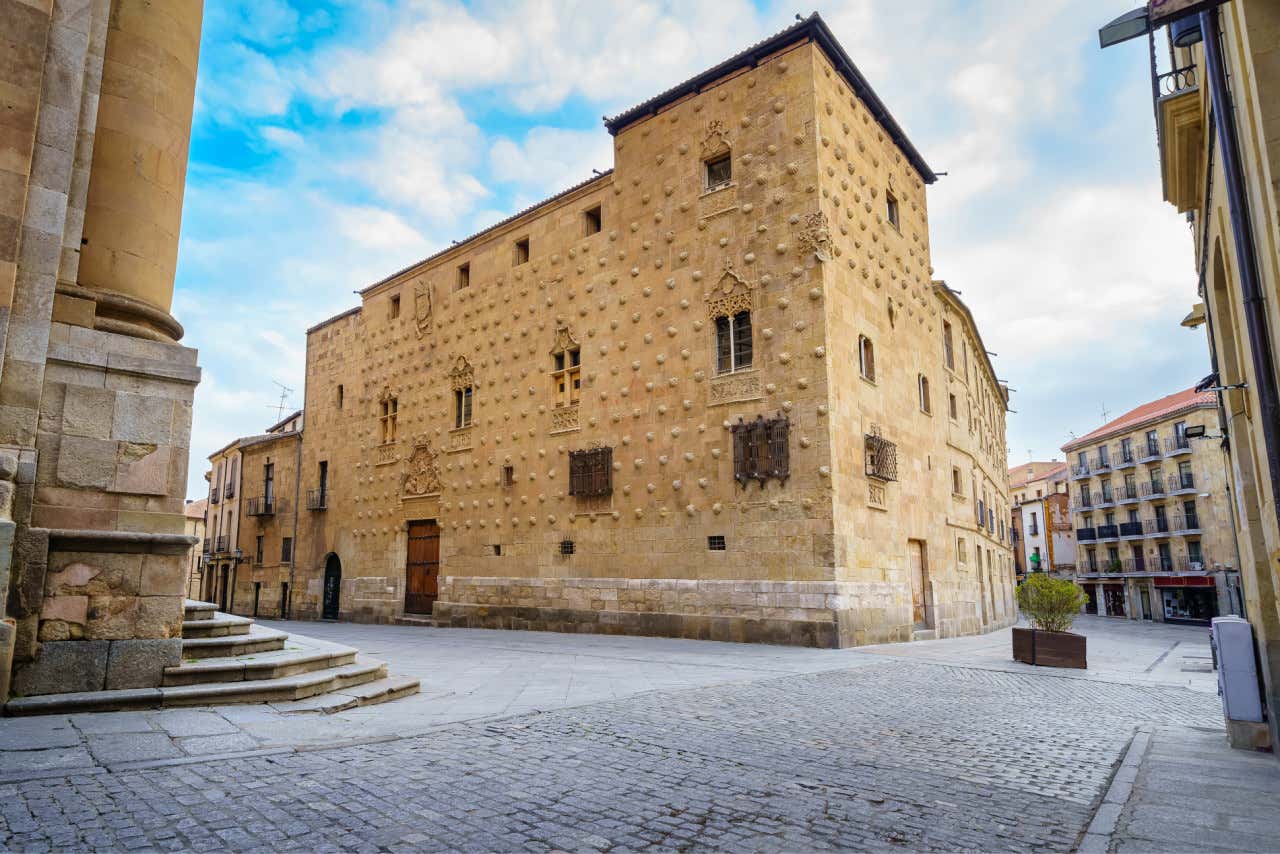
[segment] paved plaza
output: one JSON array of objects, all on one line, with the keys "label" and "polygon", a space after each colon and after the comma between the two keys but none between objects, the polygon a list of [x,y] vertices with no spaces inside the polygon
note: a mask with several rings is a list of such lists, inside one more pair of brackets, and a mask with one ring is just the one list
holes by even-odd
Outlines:
[{"label": "paved plaza", "polygon": [[330,715],[310,711],[307,703],[0,720],[0,844],[11,850],[630,850],[641,849],[820,850],[824,849],[1063,850],[1273,850],[1280,835],[1280,766],[1274,758],[1226,749],[1204,629],[1082,618],[1076,626],[1090,637],[1091,670],[1078,672],[1027,667],[1008,660],[1009,631],[979,637],[847,650],[821,650],[672,640],[339,624],[279,624],[328,640],[350,643],[424,682],[421,696]]}]

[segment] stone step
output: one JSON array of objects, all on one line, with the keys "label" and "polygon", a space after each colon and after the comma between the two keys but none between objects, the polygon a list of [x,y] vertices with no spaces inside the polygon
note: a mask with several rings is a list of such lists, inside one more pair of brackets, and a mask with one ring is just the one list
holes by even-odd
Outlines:
[{"label": "stone step", "polygon": [[249,654],[270,652],[283,649],[286,641],[289,637],[288,633],[253,624],[246,634],[228,635],[216,637],[206,637],[184,638],[182,654],[184,659],[200,659],[230,657]]},{"label": "stone step", "polygon": [[188,599],[184,603],[184,620],[190,621],[212,619],[217,610],[217,604]]},{"label": "stone step", "polygon": [[183,638],[188,639],[214,637],[221,637],[233,635],[248,635],[254,620],[249,618],[217,612],[211,617],[195,619],[186,619],[183,623]]},{"label": "stone step", "polygon": [[286,702],[300,700],[330,691],[347,691],[369,683],[376,683],[387,678],[385,663],[374,659],[362,658],[339,666],[272,679],[208,683],[155,688],[42,695],[11,700],[3,707],[6,715],[19,716],[129,710],[261,702]]},{"label": "stone step", "polygon": [[209,658],[185,662],[180,665],[165,668],[163,685],[174,686],[221,682],[252,681],[273,679],[350,664],[356,659],[357,649],[334,644],[318,645],[295,645],[267,653],[253,653],[230,657]]},{"label": "stone step", "polygon": [[303,700],[272,704],[276,709],[287,714],[331,714],[359,707],[377,704],[418,693],[420,689],[420,681],[415,678],[392,674],[384,678],[318,695]]},{"label": "stone step", "polygon": [[933,640],[937,639],[937,631],[934,629],[914,629],[912,633],[912,641]]}]

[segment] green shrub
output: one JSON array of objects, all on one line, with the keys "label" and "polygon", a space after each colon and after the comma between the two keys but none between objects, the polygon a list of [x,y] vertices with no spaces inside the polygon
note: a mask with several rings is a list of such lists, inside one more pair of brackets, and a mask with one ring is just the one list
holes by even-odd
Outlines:
[{"label": "green shrub", "polygon": [[1087,598],[1082,589],[1071,581],[1037,573],[1029,576],[1017,590],[1017,599],[1019,606],[1035,628],[1043,631],[1064,632],[1069,630]]}]

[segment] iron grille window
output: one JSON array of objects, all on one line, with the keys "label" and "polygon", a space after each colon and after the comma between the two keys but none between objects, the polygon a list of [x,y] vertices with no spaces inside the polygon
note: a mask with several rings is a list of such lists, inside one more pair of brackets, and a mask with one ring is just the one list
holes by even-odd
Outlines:
[{"label": "iron grille window", "polygon": [[897,481],[897,471],[896,444],[886,439],[878,433],[878,429],[874,428],[872,432],[865,435],[865,468],[867,476],[884,481]]},{"label": "iron grille window", "polygon": [[769,478],[776,478],[784,483],[789,477],[789,421],[784,415],[771,419],[765,419],[762,415],[750,422],[741,421],[731,427],[734,443],[734,478],[744,486],[751,480],[758,480],[762,487]]},{"label": "iron grille window", "polygon": [[560,544],[560,554],[563,556],[573,555],[575,550],[574,540],[562,540]]},{"label": "iron grille window", "polygon": [[604,447],[570,452],[570,495],[582,497],[602,496],[611,494],[612,456],[612,448]]},{"label": "iron grille window", "polygon": [[726,550],[726,546],[725,537],[722,535],[710,535],[708,538],[708,550],[722,551]]}]

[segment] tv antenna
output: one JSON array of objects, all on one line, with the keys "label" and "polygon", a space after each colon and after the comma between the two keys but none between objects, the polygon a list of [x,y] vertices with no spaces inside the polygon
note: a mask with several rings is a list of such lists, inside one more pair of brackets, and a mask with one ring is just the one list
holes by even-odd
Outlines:
[{"label": "tv antenna", "polygon": [[277,410],[277,423],[283,418],[283,412],[290,408],[287,402],[289,396],[295,390],[273,379],[273,383],[280,388],[280,399],[278,404],[270,405],[266,407]]},{"label": "tv antenna", "polygon": [[1102,406],[1101,413],[1103,423],[1109,422],[1109,411],[1104,403]]}]

